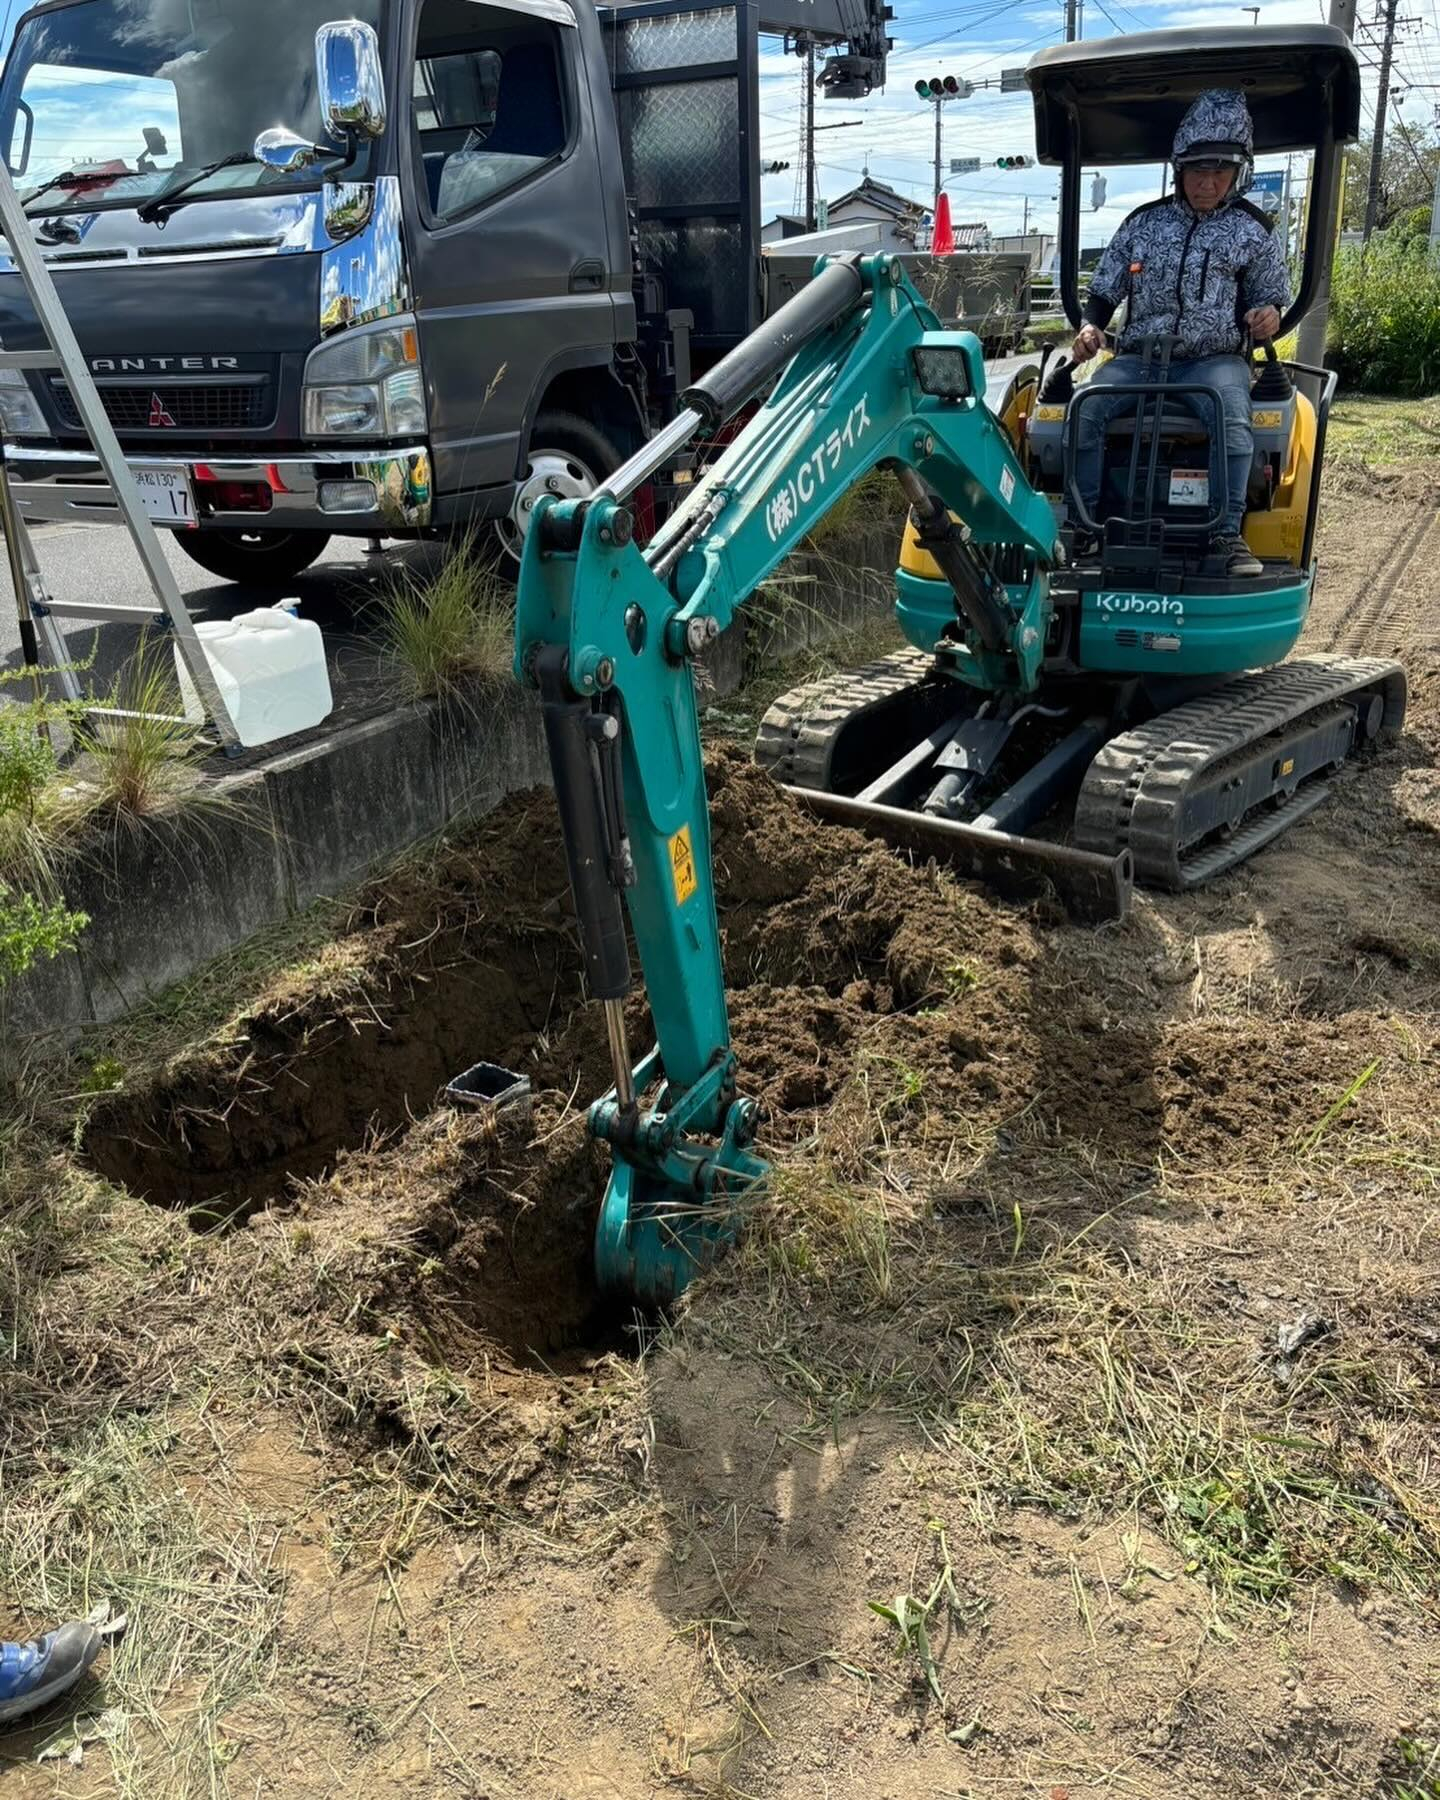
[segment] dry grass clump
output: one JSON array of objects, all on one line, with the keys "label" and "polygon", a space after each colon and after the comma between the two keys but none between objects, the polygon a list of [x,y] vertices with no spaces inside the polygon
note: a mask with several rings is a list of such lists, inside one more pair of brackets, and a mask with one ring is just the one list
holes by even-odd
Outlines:
[{"label": "dry grass clump", "polygon": [[[212,1332],[195,1318],[194,1295],[205,1286],[206,1249],[177,1217],[117,1196],[11,1117],[0,1136],[0,1315],[5,1321],[7,1354],[0,1378],[0,1586],[27,1631],[107,1605],[130,1622],[76,1702],[65,1703],[64,1747],[104,1740],[116,1792],[130,1800],[223,1791],[223,1770],[232,1753],[217,1729],[221,1713],[265,1678],[278,1615],[279,1584],[271,1565],[273,1546],[243,1509],[207,1509],[184,1479],[185,1459],[177,1456],[182,1414],[192,1427],[211,1405],[200,1341],[218,1351]],[[51,1729],[42,1718],[37,1731],[0,1733],[0,1755],[43,1742]]]}]

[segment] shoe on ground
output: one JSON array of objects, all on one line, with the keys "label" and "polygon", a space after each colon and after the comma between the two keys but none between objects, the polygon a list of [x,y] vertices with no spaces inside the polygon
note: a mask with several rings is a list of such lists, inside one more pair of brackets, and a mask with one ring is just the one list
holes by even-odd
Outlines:
[{"label": "shoe on ground", "polygon": [[1226,576],[1234,578],[1253,578],[1264,574],[1263,565],[1255,556],[1242,536],[1238,534],[1219,534],[1211,540],[1211,552],[1224,560]]},{"label": "shoe on ground", "polygon": [[76,1685],[90,1667],[103,1641],[101,1633],[89,1623],[73,1621],[29,1643],[0,1642],[0,1724],[41,1709]]}]

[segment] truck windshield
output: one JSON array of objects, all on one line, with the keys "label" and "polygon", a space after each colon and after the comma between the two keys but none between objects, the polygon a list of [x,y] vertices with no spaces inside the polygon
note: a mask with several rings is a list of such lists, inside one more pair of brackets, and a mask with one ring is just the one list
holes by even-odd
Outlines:
[{"label": "truck windshield", "polygon": [[[315,141],[323,141],[315,71],[314,40],[317,27],[335,18],[357,18],[378,27],[381,0],[78,0],[31,15],[17,33],[0,88],[0,143],[22,198],[63,173],[79,176],[81,182],[54,187],[33,207],[36,214],[138,205],[181,177],[235,153],[249,151],[260,131],[281,123]],[[324,170],[278,173],[250,159],[218,170],[191,192],[200,198],[319,185]],[[372,146],[364,144],[350,179],[364,179]]]}]

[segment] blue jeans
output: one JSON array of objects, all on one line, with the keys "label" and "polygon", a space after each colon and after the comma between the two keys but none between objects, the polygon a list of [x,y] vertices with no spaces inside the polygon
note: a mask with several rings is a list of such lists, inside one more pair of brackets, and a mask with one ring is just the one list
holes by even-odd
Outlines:
[{"label": "blue jeans", "polygon": [[[1253,454],[1249,365],[1240,355],[1217,355],[1188,361],[1171,361],[1169,372],[1172,383],[1204,385],[1217,393],[1224,420],[1224,461],[1212,436],[1210,447],[1210,480],[1217,495],[1222,466],[1228,477],[1228,507],[1222,527],[1227,534],[1240,533]],[[1104,435],[1110,421],[1135,407],[1135,396],[1118,395],[1080,406],[1076,430],[1075,476],[1080,495],[1091,515],[1095,517],[1099,503]],[[1152,364],[1148,378],[1140,355],[1123,353],[1104,365],[1078,390],[1076,395],[1114,383],[1154,384],[1159,364]],[[1213,432],[1212,410],[1198,397],[1176,396]]]}]

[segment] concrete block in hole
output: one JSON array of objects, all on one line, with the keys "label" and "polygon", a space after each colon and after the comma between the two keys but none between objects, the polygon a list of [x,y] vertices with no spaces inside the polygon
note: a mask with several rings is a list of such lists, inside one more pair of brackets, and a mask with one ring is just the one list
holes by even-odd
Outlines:
[{"label": "concrete block in hole", "polygon": [[441,766],[429,707],[418,704],[351,726],[311,746],[266,763],[263,776],[291,883],[290,902],[298,910],[320,895],[333,894],[369,871],[376,863],[439,831],[445,819]]},{"label": "concrete block in hole", "polygon": [[264,774],[255,770],[224,782],[229,807],[152,821],[139,831],[114,833],[76,866],[65,882],[68,901],[91,916],[79,941],[78,958],[94,1019],[103,1023],[120,1015],[288,914],[290,886],[282,848],[273,825]]}]

